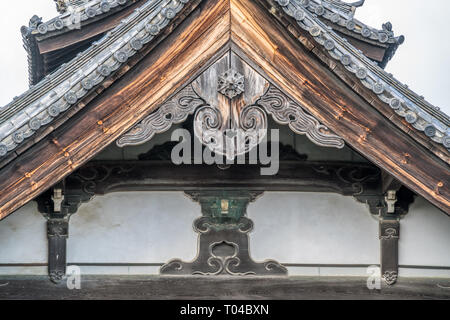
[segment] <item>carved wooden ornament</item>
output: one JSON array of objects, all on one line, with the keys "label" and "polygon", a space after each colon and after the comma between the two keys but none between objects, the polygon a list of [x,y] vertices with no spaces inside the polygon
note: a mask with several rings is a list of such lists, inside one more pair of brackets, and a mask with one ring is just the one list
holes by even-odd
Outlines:
[{"label": "carved wooden ornament", "polygon": [[270,259],[260,263],[253,261],[250,255],[248,234],[253,228],[253,222],[246,215],[247,206],[257,198],[262,192],[241,191],[225,191],[187,192],[187,195],[195,201],[200,203],[203,215],[194,222],[194,231],[199,234],[198,243],[198,251],[196,259],[191,262],[184,262],[178,259],[169,262],[160,268],[161,275],[181,276],[183,275],[212,276],[288,276],[287,269],[276,261]]},{"label": "carved wooden ornament", "polygon": [[306,113],[299,103],[294,101],[273,85],[241,59],[238,55],[231,51],[223,56],[191,83],[180,91],[127,133],[117,140],[117,146],[122,147],[142,144],[152,139],[154,135],[169,130],[173,124],[184,122],[190,114],[194,114],[194,132],[197,138],[213,152],[225,156],[230,160],[248,152],[259,144],[266,137],[268,126],[268,114],[272,116],[277,123],[289,126],[293,132],[306,136],[315,144],[326,147],[343,148],[345,144],[343,139],[333,133],[312,116]]}]

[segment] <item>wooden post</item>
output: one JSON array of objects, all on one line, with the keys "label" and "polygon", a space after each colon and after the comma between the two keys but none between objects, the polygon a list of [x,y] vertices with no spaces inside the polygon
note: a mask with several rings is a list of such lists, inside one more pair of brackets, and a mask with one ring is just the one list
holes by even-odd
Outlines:
[{"label": "wooden post", "polygon": [[398,278],[398,242],[400,234],[400,225],[399,218],[394,216],[392,217],[385,216],[387,217],[381,217],[379,221],[379,232],[381,255],[381,274],[383,278],[388,285],[392,285],[396,283]]},{"label": "wooden post", "polygon": [[39,197],[37,199],[39,210],[47,220],[48,254],[48,272],[49,278],[53,283],[58,283],[66,276],[66,246],[68,235],[70,215],[75,211],[71,212],[70,208],[67,204],[67,199],[65,199],[65,192],[64,183],[59,183]]},{"label": "wooden post", "polygon": [[48,274],[51,281],[55,283],[59,283],[66,275],[66,247],[68,235],[69,221],[69,216],[56,217],[56,215],[51,215],[48,219],[47,224],[48,246]]},{"label": "wooden post", "polygon": [[36,199],[39,210],[47,220],[48,252],[48,272],[49,278],[52,282],[57,283],[64,279],[66,272],[66,253],[67,239],[69,235],[69,223],[71,215],[76,213],[81,204],[90,200],[94,196],[81,190],[79,186],[75,185],[67,187],[65,181],[59,183]]}]

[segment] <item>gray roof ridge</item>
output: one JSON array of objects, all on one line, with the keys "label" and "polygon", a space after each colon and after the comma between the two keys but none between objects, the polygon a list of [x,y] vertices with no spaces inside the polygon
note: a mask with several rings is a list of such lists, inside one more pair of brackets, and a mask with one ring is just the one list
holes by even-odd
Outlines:
[{"label": "gray roof ridge", "polygon": [[148,0],[125,19],[115,28],[85,51],[76,56],[72,61],[63,65],[20,96],[16,98],[8,105],[0,109],[0,157],[4,156],[19,146],[25,139],[30,137],[42,126],[51,122],[61,113],[69,109],[85,96],[97,85],[115,71],[146,44],[152,40],[176,15],[190,0]]},{"label": "gray roof ridge", "polygon": [[413,91],[364,55],[362,51],[358,50],[344,38],[339,35],[323,22],[304,5],[305,0],[276,0],[287,14],[295,19],[300,27],[310,33],[316,42],[325,48],[333,59],[337,60],[349,71],[355,74],[362,84],[373,91],[381,101],[387,104],[417,130],[424,132],[431,140],[442,145],[450,151],[450,117],[446,114]]},{"label": "gray roof ridge", "polygon": [[78,2],[78,4],[69,2],[65,11],[57,16],[47,21],[39,23],[39,24],[33,32],[43,35],[53,31],[58,31],[64,29],[74,29],[80,27],[80,23],[96,17],[100,15],[106,14],[116,7],[123,6],[131,0],[86,0]]},{"label": "gray roof ridge", "polygon": [[[341,27],[348,29],[350,31],[360,34],[364,38],[384,44],[394,44],[401,45],[404,41],[404,36],[395,36],[392,30],[392,24],[388,22],[383,25],[381,30],[370,26],[354,18],[355,8],[363,5],[364,1],[360,1],[351,3],[347,3],[336,0],[300,0],[299,3],[310,12]],[[353,8],[350,12],[342,9],[342,6],[347,6]]]}]

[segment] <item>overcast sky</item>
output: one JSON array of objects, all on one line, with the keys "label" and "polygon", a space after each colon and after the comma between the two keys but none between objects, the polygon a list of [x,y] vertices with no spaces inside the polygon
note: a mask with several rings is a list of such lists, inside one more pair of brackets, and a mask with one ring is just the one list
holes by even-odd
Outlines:
[{"label": "overcast sky", "polygon": [[[411,89],[424,96],[430,102],[450,114],[450,47],[448,22],[450,9],[450,0],[430,0],[426,2],[422,0],[366,0],[366,4],[357,10],[356,18],[373,27],[381,28],[382,23],[391,21],[396,35],[405,35],[406,39],[405,43],[400,47],[392,61],[388,64],[387,71],[393,73],[397,79],[409,85]],[[23,48],[20,32],[20,27],[27,24],[32,15],[36,14],[47,20],[57,15],[53,0],[22,0],[20,1],[10,1],[3,5],[2,19],[0,19],[1,43],[0,59],[1,63],[0,92],[0,106],[9,103],[13,97],[20,94],[28,88],[27,58]]]}]

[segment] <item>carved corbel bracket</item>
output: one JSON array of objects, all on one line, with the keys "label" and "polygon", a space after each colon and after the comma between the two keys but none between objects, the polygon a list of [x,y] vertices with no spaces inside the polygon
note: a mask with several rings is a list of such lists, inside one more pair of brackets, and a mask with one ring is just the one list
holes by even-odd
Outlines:
[{"label": "carved corbel bracket", "polygon": [[398,251],[398,243],[400,236],[400,219],[407,214],[410,206],[414,200],[414,194],[408,189],[403,187],[401,183],[393,178],[385,172],[381,172],[381,181],[378,188],[367,193],[364,192],[354,197],[359,201],[368,205],[371,214],[377,217],[379,221],[380,259],[381,276],[388,285],[393,285],[397,282],[399,274],[398,261],[399,252]]},{"label": "carved corbel bracket", "polygon": [[379,219],[379,228],[380,250],[381,261],[380,265],[382,277],[388,285],[392,285],[396,283],[398,278],[398,243],[400,235],[400,218],[393,216],[386,216]]},{"label": "carved corbel bracket", "polygon": [[59,183],[36,199],[38,205],[38,209],[47,220],[48,254],[48,271],[49,279],[54,283],[58,283],[63,280],[66,274],[66,253],[67,239],[69,236],[69,223],[71,215],[76,213],[81,204],[90,200],[92,198],[80,190],[66,188],[66,181]]},{"label": "carved corbel bracket", "polygon": [[253,222],[245,216],[248,204],[256,199],[262,192],[243,191],[218,191],[192,192],[186,193],[195,201],[201,204],[203,216],[194,221],[194,229],[199,235],[198,257],[192,262],[184,262],[180,260],[173,260],[161,267],[160,271],[161,275],[206,275],[210,276],[229,275],[235,276],[260,275],[283,276],[287,275],[287,269],[276,261],[270,260],[260,263],[253,261],[249,252],[249,238],[248,234],[253,228]]},{"label": "carved corbel bracket", "polygon": [[373,187],[373,188],[365,189],[358,194],[354,194],[354,198],[358,201],[367,205],[371,214],[377,216],[393,215],[401,218],[408,213],[410,205],[414,202],[415,194],[405,187],[398,181],[383,171],[381,171],[377,182]]}]

